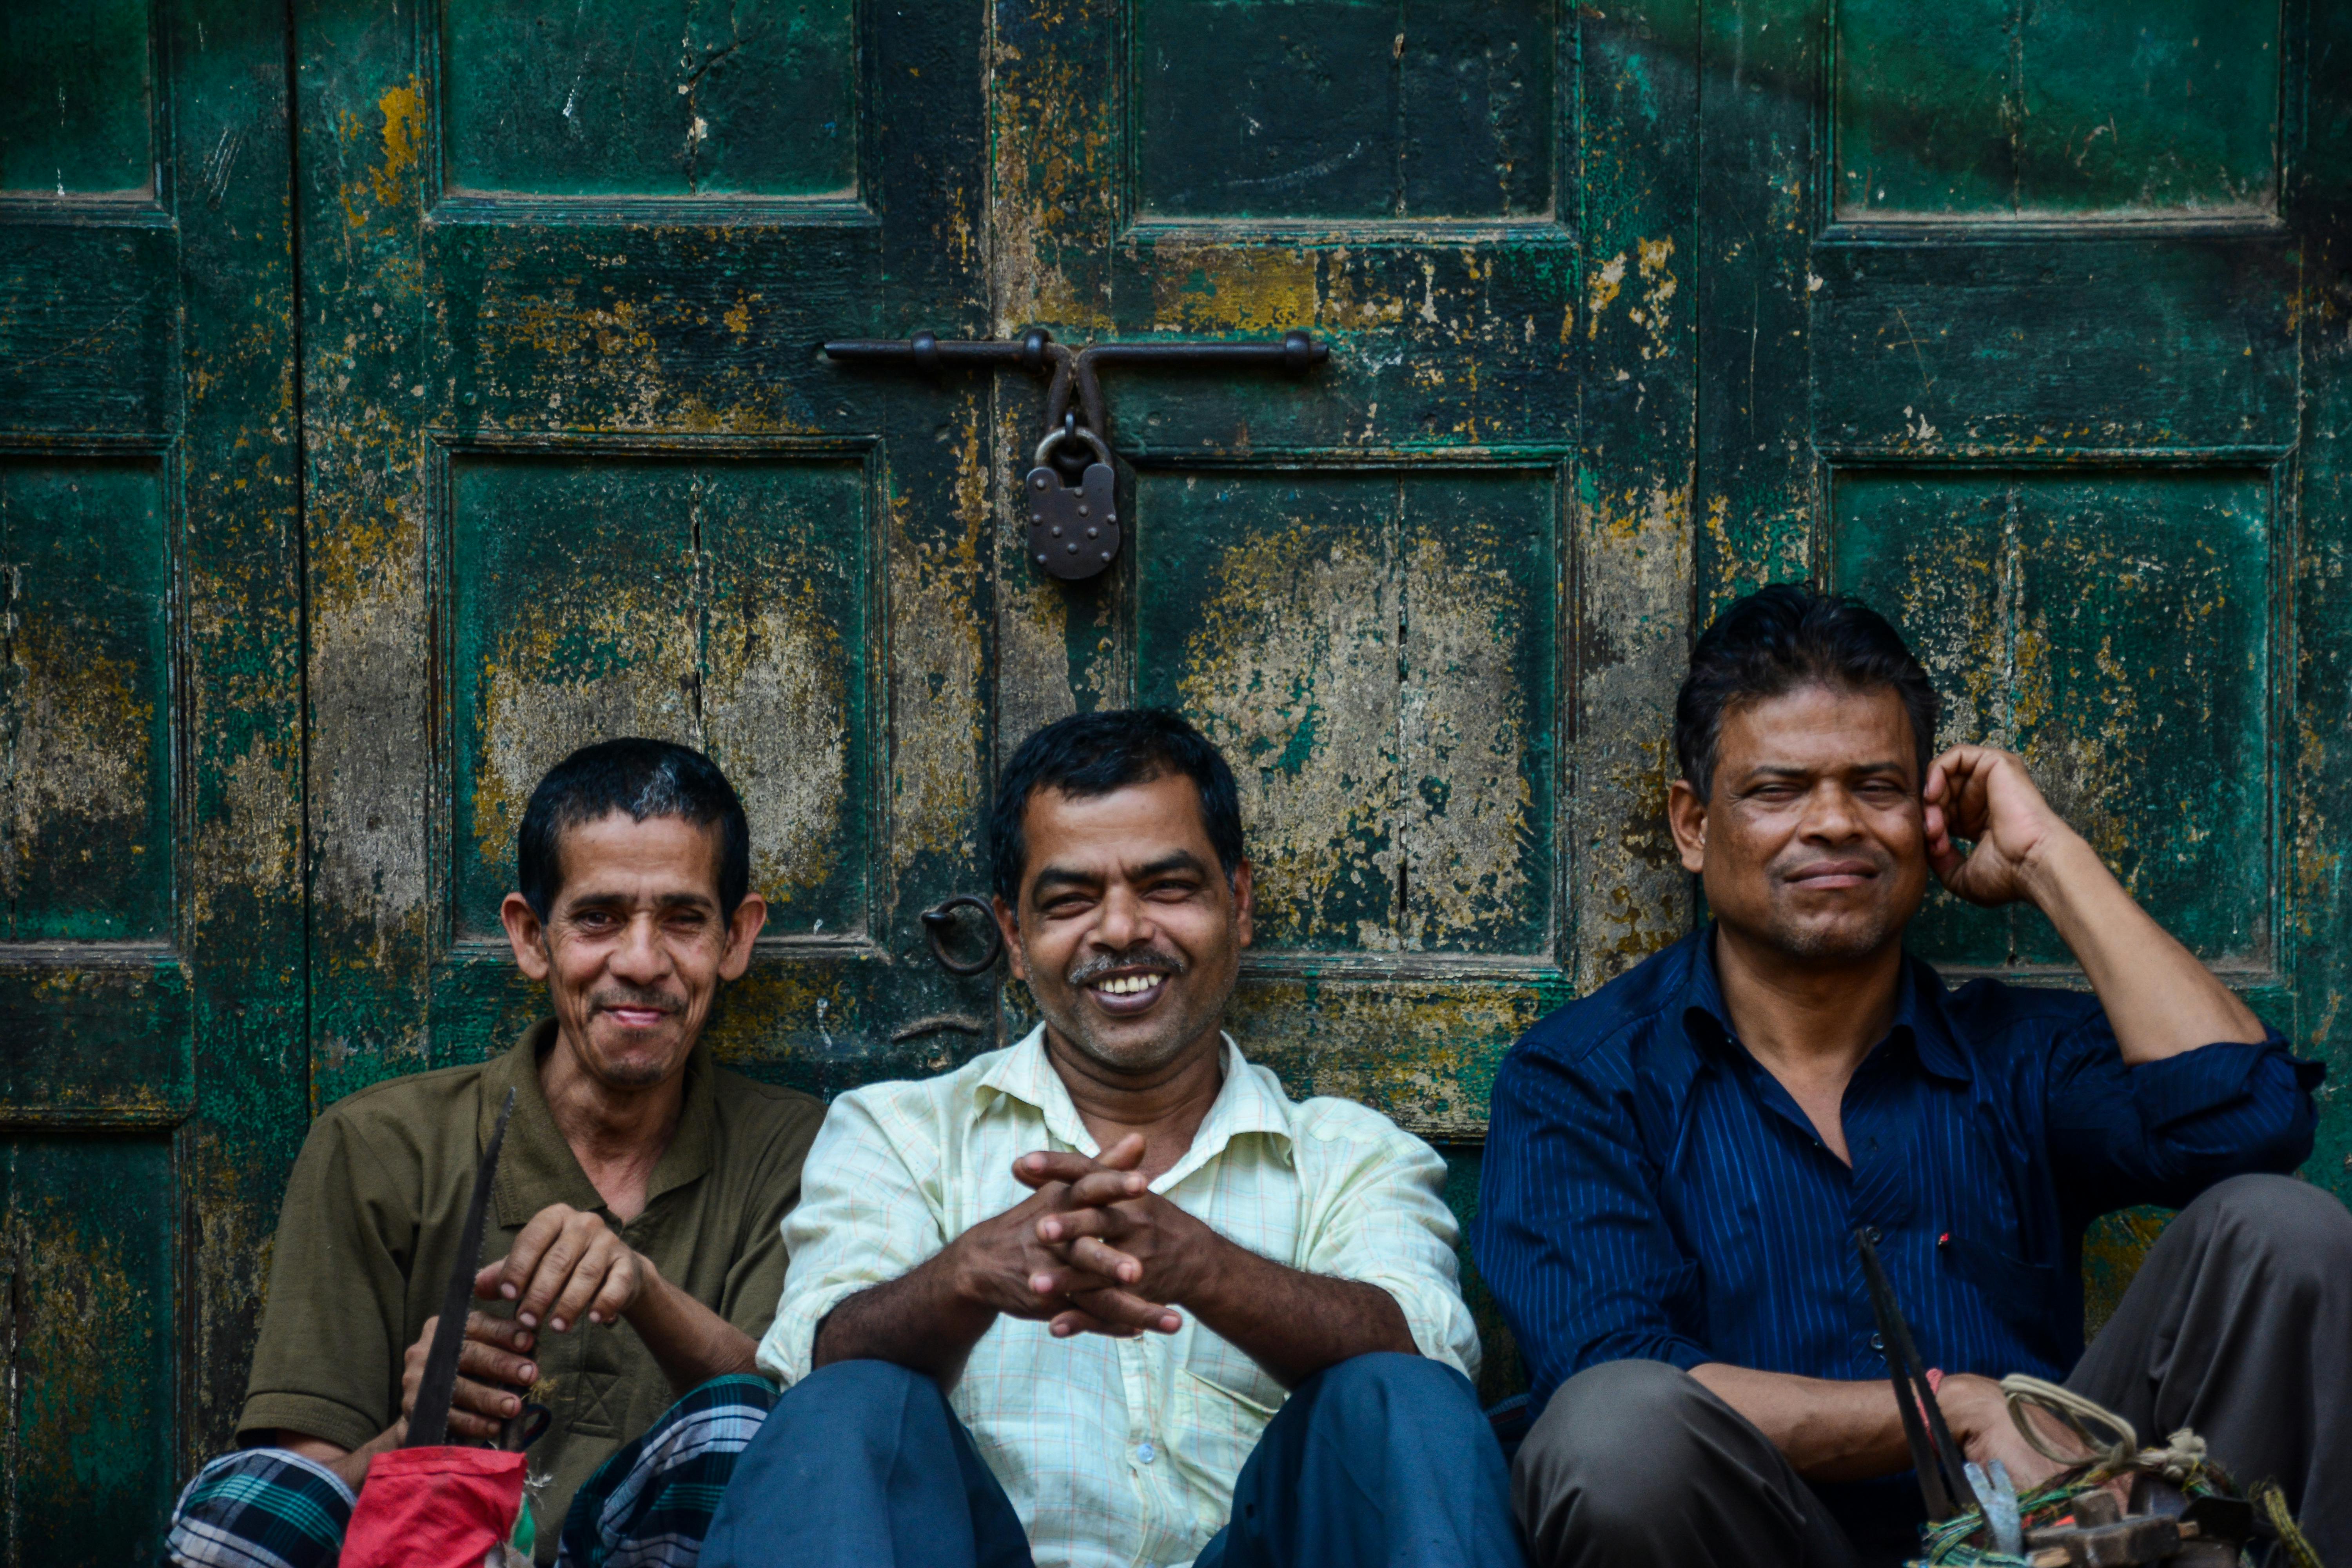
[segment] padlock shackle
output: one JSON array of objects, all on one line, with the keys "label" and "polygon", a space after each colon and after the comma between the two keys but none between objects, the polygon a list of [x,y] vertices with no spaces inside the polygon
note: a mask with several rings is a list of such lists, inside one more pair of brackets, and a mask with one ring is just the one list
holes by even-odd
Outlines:
[{"label": "padlock shackle", "polygon": [[1096,460],[1107,467],[1114,467],[1112,455],[1106,441],[1092,428],[1081,425],[1054,429],[1048,432],[1035,449],[1033,466],[1041,468],[1046,465],[1055,447],[1074,435],[1087,443],[1093,450]]}]

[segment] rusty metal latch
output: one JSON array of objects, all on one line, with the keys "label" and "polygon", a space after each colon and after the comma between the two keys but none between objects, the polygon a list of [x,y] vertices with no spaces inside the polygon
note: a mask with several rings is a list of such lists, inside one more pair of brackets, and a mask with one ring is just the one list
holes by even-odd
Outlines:
[{"label": "rusty metal latch", "polygon": [[[956,895],[924,911],[919,916],[934,960],[949,973],[961,976],[975,975],[992,969],[1003,951],[1003,940],[991,902],[978,895]],[[958,923],[957,911],[967,907],[980,913],[985,942],[978,958],[958,958],[948,949],[948,936]]]},{"label": "rusty metal latch", "polygon": [[955,367],[1008,365],[1037,375],[1051,368],[1043,437],[1024,484],[1031,560],[1043,572],[1072,582],[1096,576],[1115,561],[1122,540],[1115,510],[1115,471],[1108,441],[1108,416],[1098,379],[1098,367],[1113,364],[1259,367],[1298,377],[1328,359],[1329,348],[1301,330],[1287,331],[1280,342],[1120,342],[1091,344],[1075,351],[1034,326],[1016,340],[943,341],[926,330],[907,340],[845,340],[824,343],[826,357],[840,362],[910,366],[929,375]]}]

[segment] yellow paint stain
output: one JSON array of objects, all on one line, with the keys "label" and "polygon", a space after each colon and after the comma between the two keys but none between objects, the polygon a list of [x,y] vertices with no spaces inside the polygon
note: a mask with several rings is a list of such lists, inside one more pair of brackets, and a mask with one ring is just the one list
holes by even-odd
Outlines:
[{"label": "yellow paint stain", "polygon": [[1317,323],[1319,303],[1314,256],[1299,249],[1202,247],[1162,247],[1153,285],[1154,326],[1160,331],[1272,332]]},{"label": "yellow paint stain", "polygon": [[1588,285],[1588,336],[1597,334],[1601,316],[1620,295],[1627,269],[1627,254],[1620,251],[1599,268],[1591,276]]},{"label": "yellow paint stain", "polygon": [[404,195],[404,183],[423,153],[426,121],[426,103],[419,81],[412,76],[408,83],[389,89],[377,103],[384,121],[382,133],[383,161],[371,175],[374,195],[380,208],[399,205]]},{"label": "yellow paint stain", "polygon": [[735,304],[723,313],[722,320],[729,330],[740,340],[748,336],[751,327],[751,318],[747,301],[740,299]]}]

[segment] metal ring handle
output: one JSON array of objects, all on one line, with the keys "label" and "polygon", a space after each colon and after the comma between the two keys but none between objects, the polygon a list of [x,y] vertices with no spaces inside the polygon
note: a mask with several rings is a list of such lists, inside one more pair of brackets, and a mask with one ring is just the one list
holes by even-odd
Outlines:
[{"label": "metal ring handle", "polygon": [[[919,914],[934,960],[945,970],[959,976],[977,975],[992,968],[1003,951],[1003,938],[991,902],[975,895],[956,895]],[[961,961],[950,955],[946,944],[947,932],[956,924],[955,910],[965,906],[977,910],[982,916],[987,934],[986,947],[978,961]]]},{"label": "metal ring handle", "polygon": [[1052,430],[1045,437],[1036,448],[1033,466],[1041,467],[1045,465],[1053,449],[1060,443],[1073,435],[1087,443],[1093,449],[1097,460],[1107,466],[1112,466],[1112,455],[1106,442],[1091,429],[1081,425]]}]

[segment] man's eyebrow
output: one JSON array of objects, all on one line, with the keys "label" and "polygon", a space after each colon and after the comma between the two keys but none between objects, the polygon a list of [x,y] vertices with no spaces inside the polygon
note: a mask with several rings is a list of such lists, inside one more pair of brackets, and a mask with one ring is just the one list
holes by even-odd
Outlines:
[{"label": "man's eyebrow", "polygon": [[[1033,899],[1043,895],[1048,889],[1066,887],[1087,889],[1099,886],[1101,879],[1096,875],[1071,868],[1049,866],[1038,872],[1030,886],[1029,894]],[[1135,868],[1129,875],[1130,880],[1140,880],[1186,870],[1205,875],[1206,868],[1197,856],[1187,850],[1178,850]]]},{"label": "man's eyebrow", "polygon": [[[561,906],[567,910],[593,908],[625,907],[636,903],[636,894],[618,890],[604,890],[586,892],[563,898]],[[654,900],[656,907],[665,910],[685,907],[717,908],[717,900],[708,893],[689,891],[674,891],[660,895]]]},{"label": "man's eyebrow", "polygon": [[1072,887],[1083,889],[1097,886],[1099,879],[1074,868],[1049,866],[1038,872],[1030,888],[1031,897],[1041,895],[1047,888]]},{"label": "man's eyebrow", "polygon": [[1133,879],[1139,880],[1184,870],[1205,875],[1207,868],[1198,857],[1187,850],[1179,850],[1136,868],[1132,875]]}]

